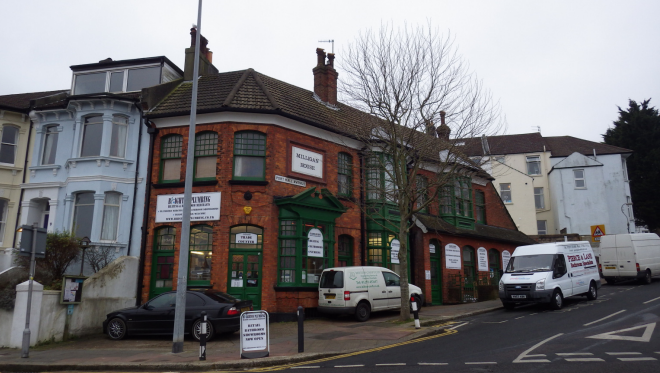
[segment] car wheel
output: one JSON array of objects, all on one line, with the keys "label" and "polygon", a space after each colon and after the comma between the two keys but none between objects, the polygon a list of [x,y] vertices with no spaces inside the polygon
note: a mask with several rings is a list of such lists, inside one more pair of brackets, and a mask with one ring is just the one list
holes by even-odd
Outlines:
[{"label": "car wheel", "polygon": [[[413,296],[415,304],[416,303],[418,312],[421,310],[422,306],[422,301],[420,296],[416,294],[414,295]],[[410,311],[412,314],[413,310],[412,305],[411,304]]]},{"label": "car wheel", "polygon": [[358,321],[363,322],[367,321],[369,319],[371,311],[370,306],[367,302],[363,301],[358,304],[356,308],[355,316]]},{"label": "car wheel", "polygon": [[551,300],[550,305],[553,310],[559,310],[562,308],[563,304],[563,296],[560,290],[559,289],[555,289],[552,295],[552,299]]},{"label": "car wheel", "polygon": [[596,300],[598,295],[597,291],[597,287],[595,283],[592,281],[590,284],[589,289],[587,293],[587,299],[590,300]]},{"label": "car wheel", "polygon": [[652,277],[651,272],[648,268],[643,279],[641,280],[642,284],[646,284],[647,285],[652,283]]},{"label": "car wheel", "polygon": [[[193,323],[192,328],[192,335],[195,340],[198,341],[200,340],[202,324],[202,319],[198,319]],[[211,340],[215,334],[214,331],[212,323],[207,321],[207,327],[206,340],[207,342]]]},{"label": "car wheel", "polygon": [[122,319],[118,318],[114,318],[107,324],[107,334],[110,339],[116,340],[120,340],[126,338],[127,332],[126,323]]},{"label": "car wheel", "polygon": [[503,307],[507,310],[513,310],[515,307],[515,303],[511,302],[503,302]]}]

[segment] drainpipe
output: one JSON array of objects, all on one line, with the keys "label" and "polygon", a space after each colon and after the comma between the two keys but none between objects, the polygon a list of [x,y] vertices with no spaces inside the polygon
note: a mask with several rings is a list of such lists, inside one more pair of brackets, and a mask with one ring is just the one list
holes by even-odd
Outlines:
[{"label": "drainpipe", "polygon": [[130,256],[132,247],[133,229],[135,217],[136,198],[138,189],[139,170],[141,154],[140,155],[141,146],[142,130],[143,112],[140,105],[135,105],[140,113],[140,119],[138,139],[137,156],[135,172],[134,184],[134,188],[131,219],[129,231],[129,238],[128,242],[127,255]]},{"label": "drainpipe", "polygon": [[562,202],[564,208],[564,212],[563,213],[566,219],[568,219],[569,225],[569,229],[568,233],[572,233],[572,223],[571,219],[567,214],[566,199],[565,188],[563,180],[563,172],[560,172],[561,183],[562,193],[562,197],[563,201]]},{"label": "drainpipe", "polygon": [[[23,170],[22,183],[25,184],[26,180],[26,175],[28,171],[28,156],[30,152],[30,143],[33,126],[33,122],[28,113],[28,118],[30,118],[30,122],[29,127],[27,143],[25,155],[24,166]],[[15,224],[13,240],[13,247],[16,248],[16,244],[17,236],[16,231],[18,230],[22,209],[22,202],[24,194],[24,190],[25,189],[21,188],[18,206],[18,212],[16,216],[16,220]]]},{"label": "drainpipe", "polygon": [[157,130],[155,127],[151,127],[150,122],[151,121],[145,120],[144,124],[147,128],[147,132],[150,136],[148,156],[147,173],[145,179],[146,184],[145,193],[145,199],[141,232],[142,232],[141,243],[141,247],[139,263],[136,296],[136,306],[141,305],[141,291],[143,287],[144,265],[146,253],[146,249],[148,220],[148,214],[151,200],[150,195],[151,189],[153,161],[153,151]]}]

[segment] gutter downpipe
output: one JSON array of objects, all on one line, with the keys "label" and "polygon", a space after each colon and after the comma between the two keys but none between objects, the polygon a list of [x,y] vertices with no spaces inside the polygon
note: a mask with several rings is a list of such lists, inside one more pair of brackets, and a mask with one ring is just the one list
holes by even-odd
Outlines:
[{"label": "gutter downpipe", "polygon": [[135,217],[136,198],[137,194],[138,186],[139,170],[141,154],[140,153],[141,148],[142,128],[143,116],[143,112],[139,105],[135,105],[140,113],[140,121],[138,139],[137,157],[136,164],[136,168],[134,182],[134,191],[132,207],[132,212],[130,225],[129,232],[129,238],[128,242],[127,255],[130,256],[132,248],[133,229]]},{"label": "gutter downpipe", "polygon": [[566,201],[566,197],[564,185],[563,180],[563,174],[564,173],[560,172],[561,183],[562,189],[562,202],[564,211],[563,213],[565,218],[567,218],[569,223],[569,231],[566,233],[571,233],[572,231],[572,223],[571,219],[567,214]]}]

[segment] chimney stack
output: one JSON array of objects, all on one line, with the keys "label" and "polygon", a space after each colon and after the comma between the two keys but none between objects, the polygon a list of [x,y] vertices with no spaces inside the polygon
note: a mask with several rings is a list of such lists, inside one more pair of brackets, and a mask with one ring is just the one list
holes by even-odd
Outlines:
[{"label": "chimney stack", "polygon": [[[202,35],[200,35],[200,50],[199,73],[201,75],[208,75],[214,73],[218,73],[218,71],[212,64],[212,57],[213,53],[207,48],[208,40]],[[197,29],[194,27],[190,29],[191,41],[190,48],[186,48],[185,53],[186,55],[184,69],[184,80],[189,81],[193,80],[194,66],[194,57],[196,41],[196,35]]]},{"label": "chimney stack", "polygon": [[[313,68],[314,80],[314,92],[320,99],[322,101],[332,105],[337,105],[337,82],[338,74],[334,68],[334,61],[335,55],[331,53],[326,54],[322,48],[316,48],[317,58],[317,66]],[[326,56],[328,61],[326,65]]]},{"label": "chimney stack", "polygon": [[432,121],[430,120],[425,120],[426,132],[426,134],[435,137],[436,135],[436,130]]},{"label": "chimney stack", "polygon": [[439,138],[445,140],[449,140],[450,132],[451,132],[450,128],[446,125],[445,120],[446,112],[442,111],[440,112],[441,118],[441,124],[436,130],[438,137]]}]

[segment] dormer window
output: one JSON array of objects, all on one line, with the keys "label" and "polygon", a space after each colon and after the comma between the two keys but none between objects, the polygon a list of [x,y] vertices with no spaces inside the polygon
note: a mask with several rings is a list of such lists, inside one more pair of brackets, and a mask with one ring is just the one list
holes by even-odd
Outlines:
[{"label": "dormer window", "polygon": [[147,67],[115,69],[106,71],[85,73],[81,72],[74,75],[74,95],[108,92],[113,93],[138,91],[144,88],[160,84],[161,80],[161,66],[150,66]]}]

